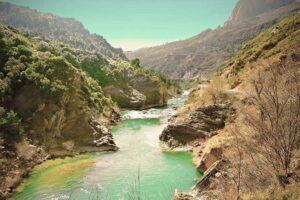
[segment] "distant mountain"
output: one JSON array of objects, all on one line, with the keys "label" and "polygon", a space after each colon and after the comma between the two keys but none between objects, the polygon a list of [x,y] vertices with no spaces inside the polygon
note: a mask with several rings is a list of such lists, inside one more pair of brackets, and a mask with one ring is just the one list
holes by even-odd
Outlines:
[{"label": "distant mountain", "polygon": [[108,58],[117,59],[126,59],[126,57],[121,49],[114,48],[101,36],[94,34],[90,34],[88,30],[84,28],[83,24],[75,19],[58,17],[51,14],[46,13],[42,13],[35,10],[20,6],[18,6],[8,3],[4,3],[0,2],[0,23],[9,26],[26,31],[29,35],[34,36],[43,36],[50,39],[54,39],[69,44],[71,47],[91,51],[95,53],[99,53]]},{"label": "distant mountain", "polygon": [[198,78],[202,79],[209,78],[213,73],[217,67],[225,64],[236,52],[242,48],[243,44],[256,36],[288,15],[293,12],[299,12],[300,8],[300,2],[288,0],[256,0],[252,1],[246,0],[240,0],[234,10],[232,15],[225,25],[214,30],[207,30],[198,35],[188,39],[150,48],[146,48],[131,52],[126,52],[128,59],[139,58],[142,64],[153,70],[159,71],[169,76],[174,79],[193,79]]},{"label": "distant mountain", "polygon": [[229,21],[233,22],[240,21],[244,21],[252,18],[260,14],[273,10],[288,4],[292,3],[294,0],[240,0],[234,10],[229,20]]}]

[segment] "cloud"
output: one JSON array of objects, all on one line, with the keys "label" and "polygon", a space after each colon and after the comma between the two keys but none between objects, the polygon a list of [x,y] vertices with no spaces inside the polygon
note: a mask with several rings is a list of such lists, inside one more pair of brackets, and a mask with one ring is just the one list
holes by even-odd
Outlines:
[{"label": "cloud", "polygon": [[168,41],[150,40],[111,40],[109,41],[112,46],[117,48],[121,48],[125,51],[131,51],[136,50],[142,48],[155,46],[163,44],[164,44]]}]

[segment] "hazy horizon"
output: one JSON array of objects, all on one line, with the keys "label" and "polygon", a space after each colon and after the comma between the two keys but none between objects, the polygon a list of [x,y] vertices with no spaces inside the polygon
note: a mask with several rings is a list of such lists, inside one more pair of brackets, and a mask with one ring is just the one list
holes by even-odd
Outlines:
[{"label": "hazy horizon", "polygon": [[220,25],[223,25],[230,15],[238,0],[229,0],[226,2],[219,0],[160,0],[147,1],[143,0],[112,0],[108,1],[104,0],[90,0],[85,2],[78,0],[54,0],[50,1],[34,0],[0,0],[0,1],[13,3],[19,5],[26,6],[39,11],[53,14],[62,17],[70,17],[79,20],[91,33],[95,33],[103,36],[110,43],[115,47],[121,48],[125,51],[135,50],[140,48],[153,46],[184,39],[194,36],[209,28],[215,28]]}]

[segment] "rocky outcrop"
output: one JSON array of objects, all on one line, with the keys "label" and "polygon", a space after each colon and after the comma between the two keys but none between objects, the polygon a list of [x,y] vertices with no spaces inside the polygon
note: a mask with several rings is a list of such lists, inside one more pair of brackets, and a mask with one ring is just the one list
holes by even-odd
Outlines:
[{"label": "rocky outcrop", "polygon": [[209,169],[213,164],[214,163],[219,160],[222,159],[222,148],[210,148],[208,152],[202,153],[202,156],[200,151],[200,156],[199,160],[196,164],[197,169],[202,173]]},{"label": "rocky outcrop", "polygon": [[0,169],[0,199],[6,199],[13,190],[22,182],[23,178],[27,177],[35,165],[39,164],[43,162],[49,158],[49,155],[42,148],[33,145],[29,145],[28,142],[21,142],[15,144],[16,150],[14,151],[2,148],[0,150],[0,155],[2,159]]},{"label": "rocky outcrop", "polygon": [[[74,155],[75,154],[90,151],[117,150],[117,148],[113,141],[111,133],[103,125],[108,125],[109,121],[103,122],[105,118],[102,114],[97,111],[97,105],[96,107],[89,105],[86,99],[82,98],[81,90],[77,90],[77,88],[81,88],[84,83],[79,79],[75,79],[68,91],[59,97],[53,97],[46,93],[46,94],[33,84],[27,84],[17,90],[13,103],[14,110],[24,119],[29,128],[26,133],[29,138],[32,138],[35,145],[44,145],[46,150],[54,156]],[[113,109],[107,107],[108,116],[113,118],[118,116]],[[69,69],[69,72],[76,76],[76,70]],[[118,119],[111,119],[114,121]]]},{"label": "rocky outcrop", "polygon": [[121,108],[132,109],[144,109],[152,107],[157,107],[162,106],[166,104],[168,99],[176,93],[172,91],[172,87],[168,88],[162,81],[158,80],[154,80],[149,77],[142,75],[137,75],[127,71],[127,75],[125,77],[126,83],[129,85],[125,86],[111,85],[104,87],[104,91],[106,95],[111,97]]},{"label": "rocky outcrop", "polygon": [[176,115],[171,119],[169,124],[164,130],[160,136],[159,139],[171,149],[182,146],[189,145],[196,141],[204,141],[217,133],[216,131],[220,129],[224,128],[226,119],[234,115],[234,110],[231,106],[224,104],[216,104],[197,108],[188,115],[187,119],[181,120],[177,120],[180,116]]},{"label": "rocky outcrop", "polygon": [[224,192],[227,192],[231,190],[234,190],[234,184],[231,177],[232,175],[229,169],[230,164],[229,162],[225,160],[219,159],[212,164],[203,174],[203,176],[191,190],[190,192],[186,193],[176,191],[174,195],[173,200],[197,200],[201,199],[212,200],[220,200],[224,199]]},{"label": "rocky outcrop", "polygon": [[250,0],[252,1],[246,0],[240,0],[234,10],[228,22],[230,23],[238,21],[243,21],[248,20],[260,14],[265,13],[274,9],[276,9],[291,3],[295,0]]},{"label": "rocky outcrop", "polygon": [[171,199],[174,200],[196,200],[192,195],[185,193],[176,191],[173,198]]},{"label": "rocky outcrop", "polygon": [[142,108],[161,106],[165,105],[172,94],[171,94],[166,86],[161,81],[157,80],[153,80],[147,77],[143,76],[136,76],[129,81],[133,88],[134,88],[145,97],[145,100],[144,105]]},{"label": "rocky outcrop", "polygon": [[197,197],[201,197],[207,199],[222,199],[222,196],[220,196],[224,190],[228,190],[227,186],[231,185],[230,184],[229,180],[227,183],[229,185],[224,185],[224,183],[222,179],[227,179],[230,175],[227,170],[229,164],[228,161],[222,160],[218,160],[212,164],[204,173],[202,179],[196,184],[192,190],[192,193]]}]

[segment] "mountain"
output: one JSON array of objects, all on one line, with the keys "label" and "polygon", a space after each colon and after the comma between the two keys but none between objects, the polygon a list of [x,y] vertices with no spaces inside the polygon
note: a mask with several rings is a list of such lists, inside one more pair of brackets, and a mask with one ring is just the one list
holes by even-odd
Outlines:
[{"label": "mountain", "polygon": [[246,0],[242,0],[240,1],[239,1],[234,10],[229,20],[230,22],[243,21],[250,19],[256,16],[267,12],[281,7],[291,3],[295,0],[250,0],[252,1]]},{"label": "mountain", "polygon": [[60,41],[70,45],[71,47],[78,48],[85,50],[91,51],[95,53],[99,53],[108,58],[117,59],[126,59],[126,57],[121,49],[117,49],[113,47],[101,36],[94,34],[90,34],[88,30],[85,29],[82,23],[74,19],[58,17],[51,14],[38,12],[38,11],[29,8],[13,5],[14,4],[0,2],[0,23],[20,29],[27,32],[31,36],[42,36],[46,38]]},{"label": "mountain", "polygon": [[164,105],[169,97],[175,92],[171,82],[160,75],[141,68],[138,63],[136,66],[131,64],[121,50],[113,48],[107,41],[100,36],[90,33],[85,29],[81,23],[73,19],[62,18],[49,14],[42,13],[32,9],[18,6],[8,3],[0,3],[0,23],[15,28],[24,35],[36,40],[39,50],[46,52],[48,51],[55,54],[61,54],[65,56],[66,60],[79,69],[84,71],[95,80],[99,83],[107,97],[111,97],[121,108],[129,108],[142,109],[147,107]]},{"label": "mountain", "polygon": [[[231,17],[223,26],[213,30],[207,30],[194,37],[188,39],[150,48],[146,48],[131,52],[127,52],[127,57],[131,59],[135,58],[139,58],[142,64],[146,66],[147,68],[161,72],[169,76],[174,79],[206,79],[211,77],[217,67],[225,64],[236,52],[242,48],[244,43],[252,39],[258,34],[282,19],[283,18],[293,12],[298,12],[300,9],[300,2],[296,1],[278,0],[258,0],[253,3],[252,1],[240,0]],[[248,13],[249,8],[248,7],[250,3],[254,10]]]}]

